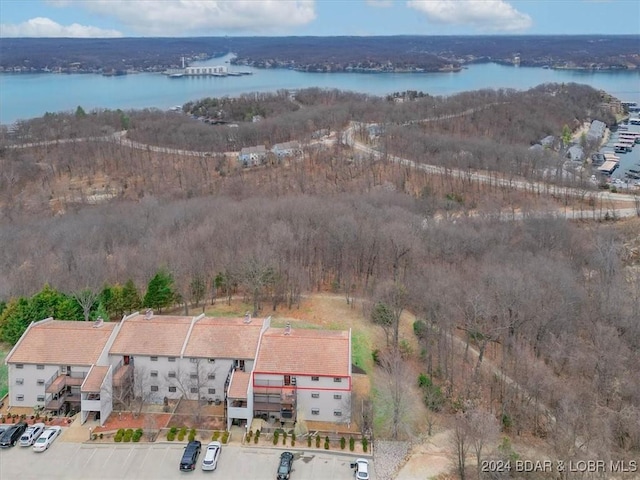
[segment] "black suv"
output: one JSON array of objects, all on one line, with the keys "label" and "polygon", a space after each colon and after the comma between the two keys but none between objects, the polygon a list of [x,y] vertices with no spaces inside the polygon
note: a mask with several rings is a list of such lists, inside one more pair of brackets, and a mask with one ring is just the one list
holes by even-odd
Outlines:
[{"label": "black suv", "polygon": [[1,434],[0,439],[0,447],[6,448],[14,446],[19,439],[27,428],[27,423],[21,422],[13,425],[9,427]]},{"label": "black suv", "polygon": [[290,477],[294,455],[290,452],[283,452],[280,458],[280,462],[277,473],[277,480],[288,480]]},{"label": "black suv", "polygon": [[196,463],[201,450],[201,441],[191,441],[186,445],[180,464],[180,471],[191,471],[195,469]]}]

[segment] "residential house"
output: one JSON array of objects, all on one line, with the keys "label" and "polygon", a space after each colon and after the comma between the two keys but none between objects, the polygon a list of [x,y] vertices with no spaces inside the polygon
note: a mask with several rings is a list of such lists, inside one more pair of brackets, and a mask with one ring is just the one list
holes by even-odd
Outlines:
[{"label": "residential house", "polygon": [[576,145],[573,145],[568,149],[566,154],[566,158],[568,158],[572,161],[577,162],[582,161],[584,154],[583,150],[580,146]]},{"label": "residential house", "polygon": [[256,166],[264,163],[267,155],[267,151],[265,145],[257,145],[259,146],[246,147],[241,149],[238,158],[239,162],[245,167],[250,166]]},{"label": "residential house", "polygon": [[295,141],[289,141],[291,142],[279,143],[274,145],[271,150],[273,154],[275,154],[278,159],[282,159],[287,157],[291,157],[299,155],[303,152],[299,142]]}]

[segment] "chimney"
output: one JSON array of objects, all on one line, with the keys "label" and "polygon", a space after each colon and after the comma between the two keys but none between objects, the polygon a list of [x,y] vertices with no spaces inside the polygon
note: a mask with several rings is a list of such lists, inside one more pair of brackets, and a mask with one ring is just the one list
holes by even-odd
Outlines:
[{"label": "chimney", "polygon": [[93,326],[94,328],[98,328],[102,326],[103,322],[103,318],[100,316],[94,321]]},{"label": "chimney", "polygon": [[251,322],[251,314],[248,312],[246,312],[244,318],[243,323],[246,324],[252,323]]},{"label": "chimney", "polygon": [[145,312],[145,317],[143,317],[147,320],[151,319],[153,316],[153,310],[151,308],[147,308],[147,310]]},{"label": "chimney", "polygon": [[284,331],[284,335],[290,335],[291,333],[291,323],[289,322],[287,322]]}]

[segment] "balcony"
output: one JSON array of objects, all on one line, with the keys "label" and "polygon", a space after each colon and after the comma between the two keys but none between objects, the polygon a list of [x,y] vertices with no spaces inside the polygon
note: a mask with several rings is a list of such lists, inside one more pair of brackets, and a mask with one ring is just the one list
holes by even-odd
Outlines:
[{"label": "balcony", "polygon": [[81,397],[79,393],[66,393],[68,394],[55,395],[45,403],[45,410],[57,411],[66,403],[74,404],[78,405],[81,401]]},{"label": "balcony", "polygon": [[67,387],[80,387],[82,384],[87,373],[81,373],[83,374],[69,375],[59,375],[45,388],[45,393],[58,393]]}]

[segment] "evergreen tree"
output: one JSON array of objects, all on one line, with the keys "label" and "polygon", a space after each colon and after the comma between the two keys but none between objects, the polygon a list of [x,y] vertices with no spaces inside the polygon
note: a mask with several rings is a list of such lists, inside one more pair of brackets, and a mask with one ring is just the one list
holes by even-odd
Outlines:
[{"label": "evergreen tree", "polygon": [[124,284],[122,292],[122,303],[123,311],[129,313],[139,309],[142,304],[138,290],[132,279],[128,279],[126,283]]},{"label": "evergreen tree", "polygon": [[150,281],[147,288],[147,291],[144,297],[143,303],[145,307],[150,307],[156,309],[161,312],[163,308],[170,306],[175,303],[176,295],[174,289],[174,280],[170,272],[165,269],[160,269]]}]

